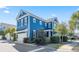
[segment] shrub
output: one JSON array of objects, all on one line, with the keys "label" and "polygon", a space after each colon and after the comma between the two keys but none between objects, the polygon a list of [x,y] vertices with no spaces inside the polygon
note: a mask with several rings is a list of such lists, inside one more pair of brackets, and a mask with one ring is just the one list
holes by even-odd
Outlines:
[{"label": "shrub", "polygon": [[29,38],[24,38],[23,42],[26,43],[30,42],[29,41]]},{"label": "shrub", "polygon": [[6,40],[6,37],[4,36],[1,37],[3,38],[1,39]]},{"label": "shrub", "polygon": [[67,42],[68,38],[67,36],[63,36],[63,42]]},{"label": "shrub", "polygon": [[46,42],[45,37],[45,33],[43,29],[39,29],[41,30],[37,30],[37,37],[35,39],[35,43],[39,45],[44,45]]},{"label": "shrub", "polygon": [[49,39],[51,39],[51,43],[59,43],[60,39],[59,36],[53,36]]},{"label": "shrub", "polygon": [[36,44],[41,45],[45,45],[45,39],[37,38],[35,41]]},{"label": "shrub", "polygon": [[51,38],[47,37],[45,39],[46,44],[52,43],[50,41],[50,39]]}]

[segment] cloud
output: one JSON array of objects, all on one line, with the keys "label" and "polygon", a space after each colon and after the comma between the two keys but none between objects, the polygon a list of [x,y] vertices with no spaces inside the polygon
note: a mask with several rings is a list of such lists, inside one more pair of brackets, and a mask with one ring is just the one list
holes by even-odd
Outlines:
[{"label": "cloud", "polygon": [[11,11],[7,10],[2,11],[7,14],[10,14],[10,12]]},{"label": "cloud", "polygon": [[76,10],[79,11],[79,8]]},{"label": "cloud", "polygon": [[10,9],[8,7],[4,6],[0,6],[0,9]]}]

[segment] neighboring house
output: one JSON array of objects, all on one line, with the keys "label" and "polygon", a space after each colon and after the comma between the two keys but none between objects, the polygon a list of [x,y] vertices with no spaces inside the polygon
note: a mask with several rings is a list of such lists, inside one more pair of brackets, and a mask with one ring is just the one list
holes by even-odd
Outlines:
[{"label": "neighboring house", "polygon": [[[4,23],[0,23],[0,31],[4,31],[8,29],[9,28],[16,28],[16,26],[11,24]],[[6,34],[6,37],[9,41],[10,39],[10,35],[8,34],[10,33]],[[0,36],[0,40],[1,38],[3,36]]]},{"label": "neighboring house", "polygon": [[18,14],[16,18],[17,22],[17,33],[18,39],[17,37],[18,42],[23,43],[24,38],[29,38],[30,41],[34,40],[32,39],[34,35],[35,37],[36,35],[37,30],[41,29],[45,29],[44,30],[46,33],[47,37],[51,37],[53,34],[53,30],[55,29],[57,22],[58,24],[57,17],[48,19],[49,20],[45,20],[40,17],[37,16],[33,14],[23,10],[21,10]]}]

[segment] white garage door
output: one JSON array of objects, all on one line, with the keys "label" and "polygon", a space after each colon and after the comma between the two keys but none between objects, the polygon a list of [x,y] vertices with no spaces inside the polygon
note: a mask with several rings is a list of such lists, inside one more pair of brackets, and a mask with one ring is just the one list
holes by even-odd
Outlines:
[{"label": "white garage door", "polygon": [[17,38],[18,42],[19,43],[23,43],[24,38],[27,38],[27,33],[19,33],[18,36],[18,40]]}]

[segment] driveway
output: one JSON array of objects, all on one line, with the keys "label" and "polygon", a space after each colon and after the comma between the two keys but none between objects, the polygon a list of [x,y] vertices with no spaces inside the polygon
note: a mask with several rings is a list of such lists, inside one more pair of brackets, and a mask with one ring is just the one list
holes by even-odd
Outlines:
[{"label": "driveway", "polygon": [[12,45],[12,43],[11,45],[8,41],[4,40],[0,40],[0,52],[17,52],[19,51],[15,49]]},{"label": "driveway", "polygon": [[0,40],[0,52],[52,52],[56,50],[56,49],[50,47],[44,46],[40,46],[33,44],[27,44],[29,43],[24,44],[20,44],[18,43],[14,44],[13,42],[5,40]]},{"label": "driveway", "polygon": [[20,52],[52,52],[57,50],[55,49],[50,47],[44,46],[39,46],[34,44],[30,44],[26,43],[27,44],[18,44],[14,45],[14,48],[18,50]]}]

